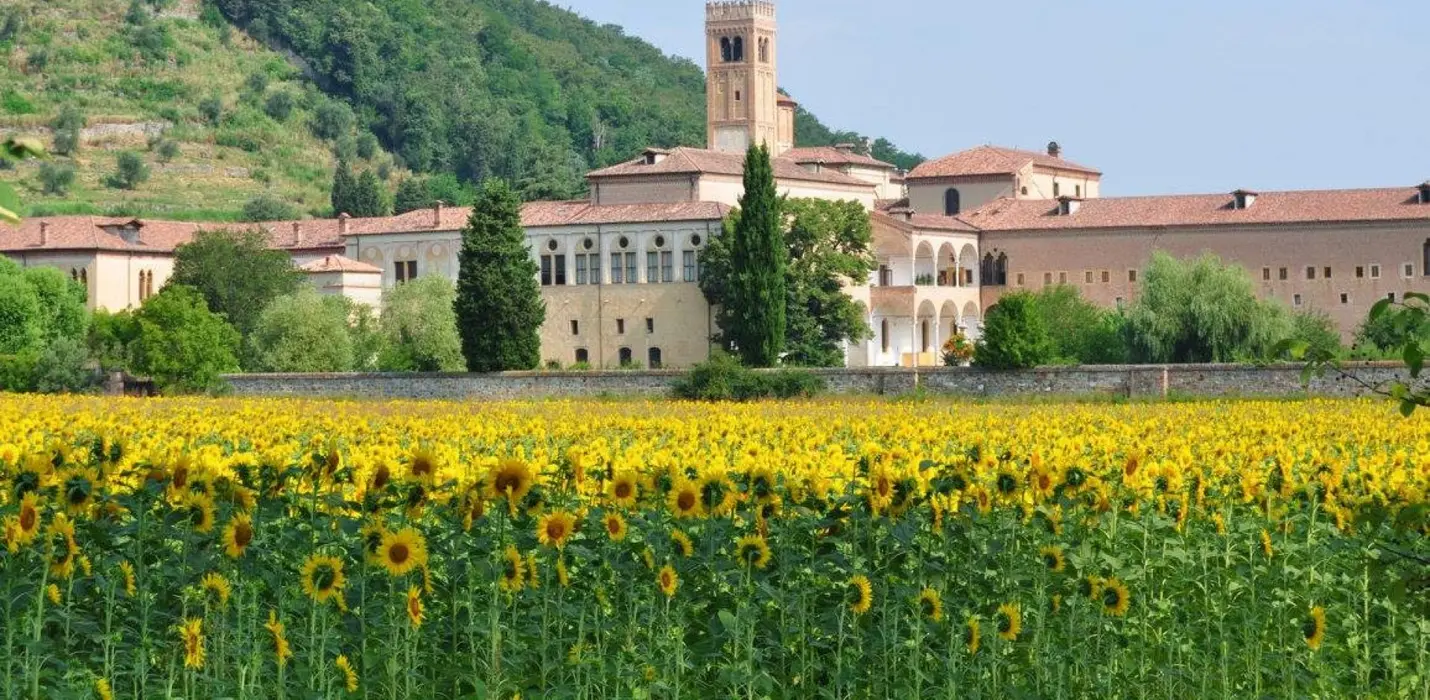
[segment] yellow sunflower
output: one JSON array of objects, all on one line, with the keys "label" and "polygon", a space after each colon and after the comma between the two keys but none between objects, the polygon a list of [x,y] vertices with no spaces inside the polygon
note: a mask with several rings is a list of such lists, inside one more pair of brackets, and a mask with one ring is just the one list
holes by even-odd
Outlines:
[{"label": "yellow sunflower", "polygon": [[856,615],[861,615],[871,610],[873,599],[872,586],[867,576],[859,574],[850,578],[846,583],[847,593],[850,600],[849,609]]},{"label": "yellow sunflower", "polygon": [[1053,573],[1060,573],[1064,571],[1066,566],[1066,560],[1062,548],[1057,546],[1044,546],[1038,551],[1046,567]]},{"label": "yellow sunflower", "polygon": [[608,535],[613,542],[619,542],[624,540],[628,531],[628,526],[626,520],[618,513],[610,512],[606,514],[603,520],[604,527]]},{"label": "yellow sunflower", "polygon": [[107,679],[100,677],[95,680],[95,690],[96,694],[100,700],[113,700],[113,694],[111,686]]},{"label": "yellow sunflower", "polygon": [[981,643],[981,628],[979,620],[975,617],[971,616],[967,619],[965,633],[965,644],[970,654],[976,654],[979,650]]},{"label": "yellow sunflower", "polygon": [[184,496],[183,503],[189,521],[195,532],[203,534],[211,532],[215,524],[215,510],[212,498],[201,492],[194,491],[188,493]]},{"label": "yellow sunflower", "polygon": [[1100,600],[1102,591],[1103,583],[1102,578],[1095,576],[1087,576],[1080,580],[1079,585],[1081,594],[1091,600],[1096,601]]},{"label": "yellow sunflower", "polygon": [[68,579],[73,575],[79,551],[75,538],[75,530],[73,522],[63,513],[57,513],[47,530],[47,536],[49,547],[50,567],[51,575],[60,578]]},{"label": "yellow sunflower", "polygon": [[565,588],[570,586],[570,576],[565,562],[564,555],[558,558],[556,565],[557,578],[560,585]]},{"label": "yellow sunflower", "polygon": [[414,481],[428,485],[432,485],[437,481],[441,467],[436,452],[429,446],[424,445],[414,448],[408,456],[408,478]]},{"label": "yellow sunflower", "polygon": [[303,592],[315,602],[322,603],[339,598],[346,581],[343,571],[343,562],[336,557],[320,554],[313,554],[306,559],[301,569],[301,584]]},{"label": "yellow sunflower", "polygon": [[528,574],[528,586],[532,589],[539,589],[541,584],[539,573],[538,563],[535,550],[527,553],[526,559],[526,563]]},{"label": "yellow sunflower", "polygon": [[1311,608],[1309,615],[1303,624],[1303,636],[1306,644],[1313,651],[1318,651],[1324,640],[1326,632],[1326,621],[1324,608],[1318,605]]},{"label": "yellow sunflower", "polygon": [[1274,554],[1274,550],[1271,538],[1269,533],[1266,529],[1262,529],[1260,533],[1260,543],[1262,551],[1267,558],[1272,558]]},{"label": "yellow sunflower", "polygon": [[733,512],[738,500],[738,491],[734,483],[726,476],[722,474],[712,474],[705,477],[700,484],[701,504],[707,514],[713,517],[723,517]]},{"label": "yellow sunflower", "polygon": [[503,574],[500,584],[502,589],[512,593],[519,592],[524,587],[525,563],[520,553],[514,545],[508,545],[503,554]]},{"label": "yellow sunflower", "polygon": [[251,516],[244,514],[237,514],[230,519],[223,530],[222,537],[225,553],[228,557],[236,559],[241,557],[253,540],[254,532]]},{"label": "yellow sunflower", "polygon": [[46,587],[46,596],[53,606],[57,606],[61,604],[62,600],[61,593],[57,584],[51,583]]},{"label": "yellow sunflower", "polygon": [[231,585],[225,577],[218,573],[210,572],[203,577],[200,582],[200,589],[208,595],[211,601],[220,609],[225,608],[231,595]]},{"label": "yellow sunflower", "polygon": [[344,688],[349,694],[357,692],[358,688],[358,676],[354,668],[346,655],[339,655],[335,660],[335,665],[343,677]]},{"label": "yellow sunflower", "polygon": [[420,588],[413,586],[407,591],[406,606],[406,610],[408,617],[413,629],[418,629],[422,624],[424,618],[423,605]]},{"label": "yellow sunflower", "polygon": [[84,514],[93,503],[96,495],[98,475],[93,469],[72,468],[59,473],[59,495],[67,512],[76,515]]},{"label": "yellow sunflower", "polygon": [[526,497],[534,484],[535,475],[527,463],[519,459],[510,458],[501,460],[496,467],[486,477],[489,498],[495,499],[506,498],[513,509]]},{"label": "yellow sunflower", "polygon": [[621,471],[616,474],[609,484],[610,499],[612,504],[624,508],[629,508],[635,506],[639,497],[639,479],[635,473],[628,471]]},{"label": "yellow sunflower", "polygon": [[571,513],[564,511],[555,511],[544,515],[539,519],[536,530],[536,534],[539,542],[544,545],[559,549],[564,548],[565,544],[574,533],[576,523],[576,519]]},{"label": "yellow sunflower", "polygon": [[688,558],[692,556],[694,546],[693,542],[689,536],[681,530],[677,529],[671,532],[671,538],[677,550],[683,557]]},{"label": "yellow sunflower", "polygon": [[673,567],[667,564],[660,569],[657,577],[658,585],[661,591],[669,598],[674,596],[679,584],[679,578],[677,573]]},{"label": "yellow sunflower", "polygon": [[1102,583],[1102,590],[1101,595],[1104,611],[1108,614],[1118,617],[1125,616],[1130,606],[1130,593],[1126,585],[1116,577],[1105,579]]},{"label": "yellow sunflower", "polygon": [[425,539],[415,528],[408,527],[396,532],[383,532],[376,555],[378,564],[392,576],[402,576],[424,565],[427,560],[427,555]]},{"label": "yellow sunflower", "polygon": [[125,593],[127,597],[134,598],[137,592],[135,570],[131,562],[125,560],[120,562],[119,567],[123,580]]},{"label": "yellow sunflower", "polygon": [[703,517],[703,510],[701,504],[701,490],[696,483],[683,479],[673,485],[667,497],[668,508],[677,519],[698,518]]},{"label": "yellow sunflower", "polygon": [[205,661],[205,645],[202,627],[202,619],[196,618],[188,618],[180,625],[178,630],[184,646],[184,662],[186,668],[195,669],[202,669]]},{"label": "yellow sunflower", "polygon": [[265,627],[273,637],[275,661],[280,668],[286,666],[287,661],[292,655],[290,644],[286,638],[285,625],[278,619],[276,610],[271,609],[268,621]]},{"label": "yellow sunflower", "polygon": [[749,494],[758,502],[763,503],[777,496],[777,480],[773,471],[769,467],[760,466],[751,470],[748,475]]},{"label": "yellow sunflower", "polygon": [[997,608],[998,636],[1005,641],[1015,641],[1020,634],[1022,621],[1019,606],[1015,603],[1006,603]]},{"label": "yellow sunflower", "polygon": [[921,592],[918,598],[918,603],[920,608],[920,612],[928,619],[933,622],[941,622],[943,618],[943,608],[941,598],[938,592],[934,589],[926,586]]},{"label": "yellow sunflower", "polygon": [[16,518],[16,525],[15,540],[18,545],[27,545],[35,539],[41,529],[43,517],[40,511],[40,502],[35,492],[27,492],[21,499],[19,512]]},{"label": "yellow sunflower", "polygon": [[752,565],[756,568],[763,569],[767,567],[771,559],[771,551],[765,539],[757,535],[747,535],[739,538],[736,543],[735,558],[744,566]]}]

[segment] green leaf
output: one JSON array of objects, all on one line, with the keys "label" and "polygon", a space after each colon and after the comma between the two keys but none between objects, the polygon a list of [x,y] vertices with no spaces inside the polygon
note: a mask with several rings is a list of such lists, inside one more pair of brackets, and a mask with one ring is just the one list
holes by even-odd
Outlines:
[{"label": "green leaf", "polygon": [[1372,307],[1369,316],[1369,320],[1373,322],[1384,316],[1393,303],[1387,298],[1383,298]]},{"label": "green leaf", "polygon": [[1418,343],[1411,342],[1407,344],[1404,349],[1402,357],[1405,363],[1409,368],[1412,377],[1418,377],[1423,369],[1425,357],[1425,353]]},{"label": "green leaf", "polygon": [[1407,418],[1411,417],[1417,409],[1418,407],[1417,403],[1411,400],[1402,400],[1400,407],[1400,411],[1403,416]]}]

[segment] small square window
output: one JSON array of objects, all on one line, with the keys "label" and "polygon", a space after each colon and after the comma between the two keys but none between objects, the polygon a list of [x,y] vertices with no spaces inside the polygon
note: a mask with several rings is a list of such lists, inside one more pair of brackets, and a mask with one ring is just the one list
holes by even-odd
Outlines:
[{"label": "small square window", "polygon": [[580,333],[578,320],[570,320],[570,326],[572,335],[579,335]]},{"label": "small square window", "polygon": [[1279,280],[1284,281],[1289,280],[1289,271],[1287,267],[1279,268]]},{"label": "small square window", "polygon": [[1293,295],[1293,305],[1296,307],[1301,307],[1303,304],[1303,300],[1302,295],[1298,294]]},{"label": "small square window", "polygon": [[655,320],[652,318],[646,318],[645,320],[646,328],[648,333],[655,333]]},{"label": "small square window", "polygon": [[1324,267],[1323,270],[1323,276],[1322,274],[1323,279],[1332,279],[1332,267]]},{"label": "small square window", "polygon": [[1106,284],[1110,283],[1110,271],[1106,270],[1101,272],[1101,279],[1102,283]]},{"label": "small square window", "polygon": [[1415,272],[1414,263],[1406,263],[1403,267],[1403,277],[1408,278],[1414,277]]},{"label": "small square window", "polygon": [[1115,300],[1116,307],[1120,310],[1124,308],[1125,302],[1124,298],[1118,296]]},{"label": "small square window", "polygon": [[1262,271],[1264,281],[1269,281],[1272,279],[1272,275],[1271,268],[1265,267]]},{"label": "small square window", "polygon": [[1135,268],[1128,271],[1128,279],[1129,283],[1136,283],[1138,280],[1138,272]]},{"label": "small square window", "polygon": [[1381,270],[1379,265],[1370,265],[1370,279],[1380,279],[1381,275]]},{"label": "small square window", "polygon": [[1349,305],[1349,294],[1341,293],[1340,296],[1340,303],[1343,305]]},{"label": "small square window", "polygon": [[1068,272],[1058,272],[1058,279],[1059,283],[1064,285],[1068,283]]},{"label": "small square window", "polygon": [[1090,270],[1085,271],[1085,283],[1089,285],[1094,284],[1094,272]]},{"label": "small square window", "polygon": [[1045,286],[1051,286],[1053,281],[1053,273],[1049,272],[1044,273],[1044,280],[1043,282]]},{"label": "small square window", "polygon": [[616,319],[617,334],[625,334],[625,319]]},{"label": "small square window", "polygon": [[1396,293],[1392,292],[1387,294],[1387,299],[1392,303],[1396,302]]},{"label": "small square window", "polygon": [[1016,278],[1016,284],[1019,288],[1025,286],[1025,273],[1017,273]]},{"label": "small square window", "polygon": [[1362,280],[1365,276],[1365,266],[1357,266],[1355,269],[1355,277]]}]

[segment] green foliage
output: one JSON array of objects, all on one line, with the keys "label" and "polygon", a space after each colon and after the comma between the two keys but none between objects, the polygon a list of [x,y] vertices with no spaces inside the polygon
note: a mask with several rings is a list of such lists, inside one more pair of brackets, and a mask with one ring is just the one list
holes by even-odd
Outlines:
[{"label": "green foliage", "polygon": [[1125,318],[1120,311],[1103,309],[1083,298],[1078,288],[1070,285],[1058,285],[1042,289],[1033,296],[1034,307],[1048,331],[1055,350],[1055,356],[1050,362],[1062,364],[1122,364],[1128,361],[1128,350],[1125,335]]},{"label": "green foliage", "polygon": [[546,313],[537,279],[538,267],[531,258],[520,218],[521,201],[505,182],[493,179],[488,181],[480,191],[462,235],[458,288],[455,308],[461,332],[461,347],[469,371],[486,372],[535,369],[540,363],[540,341],[538,330],[545,321]]},{"label": "green foliage", "polygon": [[89,321],[83,288],[54,267],[21,268],[6,258],[0,257],[0,390],[18,392],[39,391],[79,391],[88,386],[85,354],[82,347]]},{"label": "green foliage", "polygon": [[78,153],[81,139],[81,130],[85,127],[86,119],[83,113],[75,105],[65,105],[61,110],[52,124],[53,136],[52,148],[57,155],[71,156]]},{"label": "green foliage", "polygon": [[284,201],[273,194],[265,193],[255,197],[245,204],[242,215],[244,220],[250,222],[262,222],[295,220],[301,218],[301,213],[296,206]]},{"label": "green foliage", "polygon": [[24,115],[33,114],[37,111],[33,103],[22,94],[15,90],[9,88],[0,94],[0,111],[10,114],[17,115]]},{"label": "green foliage", "polygon": [[1346,351],[1338,326],[1327,312],[1320,310],[1313,310],[1294,314],[1291,319],[1291,332],[1289,337],[1296,343],[1304,343],[1310,352],[1331,357],[1341,357]]},{"label": "green foliage", "polygon": [[168,139],[161,139],[155,147],[156,158],[162,163],[167,163],[171,162],[181,154],[181,147],[176,141]]},{"label": "green foliage", "polygon": [[108,177],[106,183],[111,187],[116,189],[133,190],[148,180],[151,172],[139,154],[129,151],[123,151],[116,158],[116,171]]},{"label": "green foliage", "polygon": [[11,355],[34,349],[41,344],[44,330],[40,322],[40,299],[34,288],[19,274],[6,274],[0,266],[0,355]]},{"label": "green foliage", "polygon": [[1407,367],[1408,377],[1372,385],[1342,368],[1338,354],[1319,347],[1304,338],[1284,342],[1277,348],[1295,359],[1308,361],[1302,377],[1307,383],[1312,376],[1320,376],[1333,371],[1375,393],[1397,402],[1403,415],[1408,418],[1421,408],[1430,407],[1430,387],[1423,378],[1426,358],[1430,355],[1430,295],[1408,292],[1400,303],[1384,299],[1374,305],[1361,332],[1361,336],[1370,336],[1375,347],[1394,355]]},{"label": "green foliage", "polygon": [[1051,363],[1057,356],[1057,348],[1039,311],[1036,298],[1028,292],[1015,292],[1003,296],[996,304],[987,310],[982,335],[976,346],[974,365],[988,369],[1005,370],[1033,368]]},{"label": "green foliage", "polygon": [[828,386],[822,377],[803,370],[755,371],[740,364],[736,358],[723,352],[716,352],[709,361],[699,364],[673,385],[672,393],[675,398],[698,401],[749,401],[768,398],[780,398],[813,397],[825,392]]},{"label": "green foliage", "polygon": [[371,160],[378,152],[380,146],[375,136],[370,133],[363,133],[356,138],[355,147],[355,153],[357,157],[366,160]]},{"label": "green foliage", "polygon": [[280,122],[286,122],[291,116],[296,106],[296,101],[292,93],[286,90],[276,90],[267,97],[264,106],[265,112],[274,119]]},{"label": "green foliage", "polygon": [[38,177],[40,181],[42,191],[47,194],[61,196],[68,193],[76,178],[76,170],[74,166],[64,163],[47,162],[42,164],[38,172]]},{"label": "green foliage", "polygon": [[73,339],[82,339],[88,331],[89,315],[86,307],[87,299],[85,288],[54,267],[43,266],[24,269],[22,276],[24,280],[34,291],[39,302],[38,322],[43,342],[51,342],[62,338]]},{"label": "green foliage", "polygon": [[310,127],[313,134],[319,138],[327,140],[336,140],[347,135],[353,130],[356,120],[352,110],[347,104],[336,100],[325,99],[318,106],[314,112]]},{"label": "green foliage", "polygon": [[222,97],[217,94],[212,94],[200,101],[198,105],[199,112],[206,122],[212,126],[217,126],[221,123],[224,112],[224,107]]},{"label": "green foliage", "polygon": [[222,317],[210,311],[198,290],[171,282],[149,300],[134,314],[138,332],[130,349],[132,371],[152,378],[161,391],[182,393],[215,391],[222,387],[221,375],[238,371],[239,333]]},{"label": "green foliage", "polygon": [[739,215],[727,220],[725,235],[730,238],[729,270],[723,293],[719,322],[725,342],[740,355],[744,364],[755,367],[770,367],[778,363],[785,348],[788,250],[784,243],[780,208],[782,203],[776,191],[769,152],[764,145],[750,147],[746,157],[744,172],[744,193],[740,201]]},{"label": "green foliage", "polygon": [[30,382],[30,390],[41,393],[79,393],[93,389],[98,380],[89,364],[89,357],[82,339],[65,337],[50,342],[39,355]]},{"label": "green foliage", "polygon": [[[877,265],[870,250],[872,231],[868,214],[856,201],[836,202],[808,199],[793,199],[783,203],[784,237],[790,258],[786,269],[786,354],[783,362],[788,365],[814,367],[844,366],[844,344],[868,338],[871,333],[865,320],[865,308],[842,291],[845,280],[864,280]],[[728,309],[727,298],[732,271],[730,246],[735,236],[721,236],[711,241],[701,253],[702,273],[701,286],[710,304]],[[731,228],[737,227],[741,212],[731,213]],[[721,315],[721,324],[739,322]]]},{"label": "green foliage", "polygon": [[275,298],[295,292],[303,281],[302,274],[294,268],[287,253],[269,248],[264,234],[259,230],[218,230],[197,232],[193,241],[176,248],[174,273],[168,284],[185,286],[194,290],[205,300],[209,309],[225,318],[245,337],[252,331],[258,316]]},{"label": "green foliage", "polygon": [[368,169],[355,178],[346,161],[339,161],[334,177],[331,199],[331,203],[335,214],[345,213],[354,217],[377,217],[389,215],[392,211],[384,187],[373,172]]},{"label": "green foliage", "polygon": [[1289,321],[1278,307],[1257,298],[1252,281],[1244,269],[1233,264],[1224,265],[1216,256],[1210,255],[1184,262],[1160,252],[1155,254],[1146,274],[1141,295],[1128,313],[1130,343],[1134,359],[1139,361],[1184,363],[1221,362],[1265,357],[1290,331]]},{"label": "green foliage", "polygon": [[101,370],[106,372],[127,370],[130,366],[130,349],[139,334],[139,326],[134,313],[127,311],[112,313],[102,310],[93,313],[87,343],[90,356],[97,362]]},{"label": "green foliage", "polygon": [[457,316],[454,310],[457,294],[453,284],[441,275],[427,275],[388,290],[385,294],[380,322],[382,341],[378,366],[383,371],[455,372],[463,370],[462,339],[458,333]]},{"label": "green foliage", "polygon": [[457,206],[468,206],[474,201],[474,194],[471,188],[462,184],[451,173],[431,176],[411,176],[403,179],[395,193],[393,211],[399,214],[431,207],[438,201]]},{"label": "green foliage", "polygon": [[247,341],[250,347],[251,368],[256,371],[273,372],[342,372],[354,369],[354,348],[349,329],[349,302],[341,296],[323,296],[313,289],[305,286],[295,293],[279,297],[271,302],[259,316]]}]

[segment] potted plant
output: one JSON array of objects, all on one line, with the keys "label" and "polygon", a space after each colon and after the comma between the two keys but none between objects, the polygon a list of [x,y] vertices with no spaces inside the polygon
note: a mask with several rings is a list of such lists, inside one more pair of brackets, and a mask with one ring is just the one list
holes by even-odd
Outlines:
[{"label": "potted plant", "polygon": [[954,333],[945,343],[942,348],[942,357],[945,365],[951,367],[965,367],[969,365],[974,357],[975,349],[974,344],[968,340],[961,329],[956,329]]}]

